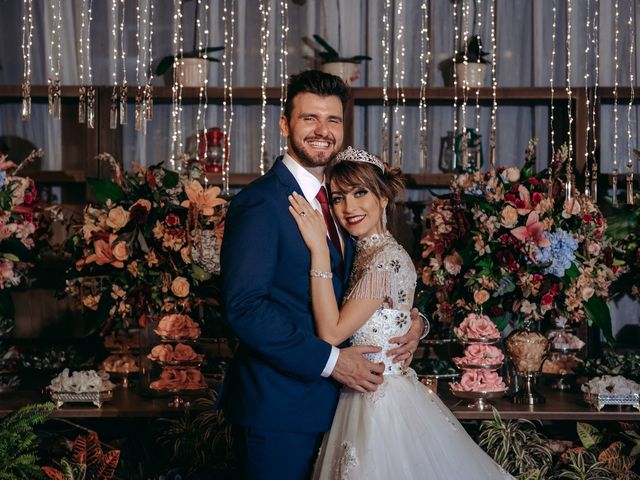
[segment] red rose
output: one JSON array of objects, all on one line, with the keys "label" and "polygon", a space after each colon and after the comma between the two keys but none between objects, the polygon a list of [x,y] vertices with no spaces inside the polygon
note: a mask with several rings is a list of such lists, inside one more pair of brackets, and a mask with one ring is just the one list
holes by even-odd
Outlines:
[{"label": "red rose", "polygon": [[533,274],[532,277],[533,281],[538,283],[542,281],[544,277],[540,274]]},{"label": "red rose", "polygon": [[530,184],[536,186],[540,183],[538,179],[534,178],[530,178],[529,181]]},{"label": "red rose", "polygon": [[143,205],[138,204],[134,204],[130,209],[130,215],[133,220],[138,224],[144,224],[147,220],[149,212]]},{"label": "red rose", "polygon": [[534,192],[532,196],[532,203],[535,205],[539,204],[542,200],[542,194],[539,192]]},{"label": "red rose", "polygon": [[603,226],[604,224],[605,223],[603,218],[602,217],[598,217],[596,220],[597,225],[599,226]]},{"label": "red rose", "polygon": [[176,214],[170,213],[165,219],[165,223],[170,227],[172,227],[179,224],[180,223],[180,219]]},{"label": "red rose", "polygon": [[515,201],[515,205],[517,209],[523,209],[527,207],[527,206],[524,200],[520,199],[516,199]]},{"label": "red rose", "polygon": [[591,215],[587,214],[585,214],[584,216],[583,214],[582,220],[587,223],[591,223],[593,221],[593,217]]},{"label": "red rose", "polygon": [[516,199],[515,195],[513,193],[509,193],[505,195],[505,200],[509,203],[514,203]]},{"label": "red rose", "polygon": [[554,295],[558,295],[562,290],[562,284],[558,283],[556,283],[551,286],[551,293]]},{"label": "red rose", "polygon": [[553,302],[553,295],[550,294],[550,293],[546,293],[548,294],[543,295],[541,299],[541,304],[547,306],[552,304]]}]

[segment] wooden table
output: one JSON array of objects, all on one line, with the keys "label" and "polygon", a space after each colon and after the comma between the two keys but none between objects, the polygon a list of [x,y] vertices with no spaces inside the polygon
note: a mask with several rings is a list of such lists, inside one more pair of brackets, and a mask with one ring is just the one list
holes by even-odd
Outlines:
[{"label": "wooden table", "polygon": [[[628,408],[606,407],[599,412],[584,402],[580,392],[560,392],[544,387],[540,390],[546,399],[546,403],[532,406],[513,404],[510,399],[505,397],[490,401],[498,410],[503,419],[519,418],[552,421],[640,421],[640,411]],[[53,417],[76,418],[115,418],[119,417],[138,418],[175,417],[183,415],[183,408],[173,408],[168,406],[170,397],[155,398],[143,397],[133,389],[115,388],[113,400],[104,403],[102,407],[98,408],[90,404],[66,404],[53,412]],[[467,409],[468,401],[459,399],[446,392],[446,385],[441,385],[439,391],[440,397],[460,420],[482,420],[492,418],[492,410],[479,411]],[[32,403],[48,401],[47,397],[35,391],[18,391],[0,395],[0,418],[22,406]]]}]

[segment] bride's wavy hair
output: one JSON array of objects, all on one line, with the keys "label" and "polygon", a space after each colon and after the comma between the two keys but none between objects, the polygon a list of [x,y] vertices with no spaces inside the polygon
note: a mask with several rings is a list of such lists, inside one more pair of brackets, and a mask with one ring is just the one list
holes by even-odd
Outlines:
[{"label": "bride's wavy hair", "polygon": [[333,181],[340,189],[346,190],[360,186],[370,190],[378,199],[387,198],[388,202],[386,209],[389,217],[391,218],[395,212],[395,199],[405,190],[405,180],[401,170],[397,167],[390,167],[384,163],[384,171],[374,164],[360,161],[352,161],[346,160],[335,163],[328,169],[326,183],[330,186]]}]

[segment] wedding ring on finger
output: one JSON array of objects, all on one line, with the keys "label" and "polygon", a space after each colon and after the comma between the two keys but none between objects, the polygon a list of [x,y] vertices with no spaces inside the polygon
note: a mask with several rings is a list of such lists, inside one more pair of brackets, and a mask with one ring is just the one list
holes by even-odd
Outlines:
[{"label": "wedding ring on finger", "polygon": [[306,212],[304,211],[302,211],[298,214],[302,217],[305,217],[306,216]]}]

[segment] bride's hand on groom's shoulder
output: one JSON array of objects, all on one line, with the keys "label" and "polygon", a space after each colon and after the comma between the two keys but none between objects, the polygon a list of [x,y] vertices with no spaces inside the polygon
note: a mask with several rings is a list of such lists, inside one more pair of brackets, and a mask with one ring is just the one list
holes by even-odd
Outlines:
[{"label": "bride's hand on groom's shoulder", "polygon": [[381,347],[371,346],[354,346],[340,349],[337,362],[331,375],[335,380],[356,391],[363,393],[375,391],[379,385],[383,383],[384,364],[371,362],[362,356],[367,353],[375,353],[380,351]]},{"label": "bride's hand on groom's shoulder", "polygon": [[295,221],[307,246],[311,252],[321,252],[328,249],[326,238],[327,236],[327,226],[321,213],[313,208],[303,196],[294,192],[288,198],[290,203],[289,210]]}]

